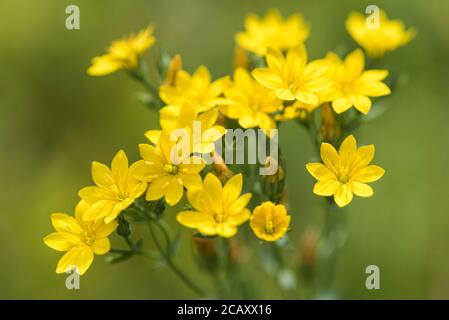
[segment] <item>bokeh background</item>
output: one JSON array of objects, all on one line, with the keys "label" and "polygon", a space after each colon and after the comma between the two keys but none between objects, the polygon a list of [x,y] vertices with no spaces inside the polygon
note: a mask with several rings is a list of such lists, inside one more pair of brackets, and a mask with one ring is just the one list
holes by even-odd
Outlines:
[{"label": "bokeh background", "polygon": [[[407,46],[389,55],[384,64],[390,69],[400,71],[402,80],[395,93],[388,100],[387,113],[363,126],[360,142],[376,144],[376,162],[386,168],[386,176],[375,184],[375,196],[368,200],[355,200],[348,208],[349,239],[338,260],[336,283],[344,298],[449,298],[449,104],[448,76],[449,72],[449,2],[437,0],[384,1],[282,0],[247,1],[178,0],[150,1],[138,0],[120,1],[2,0],[0,7],[0,299],[120,298],[124,299],[195,298],[167,269],[155,269],[139,257],[122,264],[107,265],[102,257],[96,258],[91,269],[81,280],[81,290],[71,292],[65,288],[65,276],[53,273],[60,254],[43,245],[42,237],[52,231],[49,214],[56,211],[71,213],[77,200],[77,190],[90,183],[90,161],[95,160],[108,163],[118,149],[123,148],[133,161],[138,158],[137,144],[144,141],[143,132],[157,126],[157,113],[146,109],[135,97],[141,88],[122,73],[100,78],[87,77],[86,70],[92,56],[101,54],[110,41],[153,23],[159,45],[171,53],[181,53],[186,70],[193,71],[200,63],[208,66],[216,77],[231,73],[234,44],[234,33],[243,29],[244,16],[251,11],[262,15],[267,9],[278,8],[285,16],[300,10],[313,27],[307,44],[311,57],[317,58],[345,43],[349,49],[356,46],[344,30],[344,21],[351,10],[363,11],[368,4],[375,4],[386,10],[390,16],[403,19],[407,25],[416,27],[419,35]],[[298,237],[309,226],[320,226],[322,219],[321,201],[311,191],[313,181],[304,167],[313,151],[304,131],[292,123],[283,127],[280,134],[282,144],[288,163],[288,178],[294,221],[293,237]],[[189,232],[185,230],[178,260],[191,276],[209,286],[209,280],[197,271],[190,257]],[[65,7],[71,4],[79,5],[81,12],[81,30],[69,31],[65,28]],[[372,263],[381,268],[381,290],[365,290],[365,267]],[[261,281],[262,296],[281,299],[280,294]],[[167,213],[168,222],[176,229],[173,210]],[[123,245],[115,238],[113,246]]]}]

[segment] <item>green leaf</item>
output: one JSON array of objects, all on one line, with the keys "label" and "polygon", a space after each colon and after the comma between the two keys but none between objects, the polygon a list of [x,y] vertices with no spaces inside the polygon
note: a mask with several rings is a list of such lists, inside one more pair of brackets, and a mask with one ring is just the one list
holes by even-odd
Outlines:
[{"label": "green leaf", "polygon": [[123,212],[123,213],[126,218],[126,220],[132,223],[139,224],[146,223],[148,220],[148,216],[143,212],[137,208],[135,207],[131,207],[127,209]]},{"label": "green leaf", "polygon": [[122,262],[127,260],[133,256],[135,254],[131,251],[120,250],[116,250],[112,251],[111,249],[111,251],[105,258],[105,262],[108,263],[112,264]]}]

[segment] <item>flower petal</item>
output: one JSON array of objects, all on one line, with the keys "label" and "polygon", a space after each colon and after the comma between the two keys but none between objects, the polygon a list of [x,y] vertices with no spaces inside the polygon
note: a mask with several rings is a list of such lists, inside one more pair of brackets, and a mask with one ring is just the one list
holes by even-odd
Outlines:
[{"label": "flower petal", "polygon": [[373,194],[373,189],[368,185],[364,183],[356,182],[358,181],[354,181],[352,182],[351,183],[351,188],[353,193],[358,196],[363,197],[371,197]]},{"label": "flower petal", "polygon": [[353,194],[348,185],[349,184],[341,184],[334,196],[335,203],[340,207],[344,207],[345,206],[351,202],[353,198]]}]

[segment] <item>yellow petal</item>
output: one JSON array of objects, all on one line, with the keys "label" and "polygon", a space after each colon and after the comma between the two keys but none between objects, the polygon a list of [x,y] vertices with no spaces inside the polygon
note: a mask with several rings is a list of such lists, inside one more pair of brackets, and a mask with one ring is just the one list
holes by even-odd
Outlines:
[{"label": "yellow petal", "polygon": [[182,184],[188,189],[196,188],[200,188],[202,185],[201,175],[195,173],[193,174],[186,173],[182,172],[180,172],[176,175],[182,180]]},{"label": "yellow petal", "polygon": [[319,103],[319,99],[317,95],[314,93],[313,92],[300,90],[301,91],[296,92],[296,94],[295,96],[297,100],[303,103],[307,104],[316,105]]},{"label": "yellow petal", "polygon": [[176,220],[182,225],[187,227],[196,229],[202,225],[212,222],[213,222],[213,219],[208,215],[200,212],[194,211],[182,211],[176,216]]},{"label": "yellow petal", "polygon": [[51,248],[58,251],[67,251],[69,250],[73,247],[81,242],[80,238],[72,234],[67,233],[55,232],[46,236],[43,240],[46,245]]},{"label": "yellow petal", "polygon": [[251,193],[247,193],[242,195],[230,205],[227,209],[227,211],[230,215],[235,214],[240,214],[245,208],[248,204],[252,197],[252,195]]},{"label": "yellow petal", "polygon": [[159,138],[161,133],[161,130],[147,130],[144,135],[149,141],[155,145],[159,144],[158,143]]},{"label": "yellow petal", "polygon": [[247,221],[250,217],[251,213],[250,214],[250,210],[245,208],[246,209],[244,209],[238,213],[229,215],[227,221],[230,225],[237,226],[242,224]]},{"label": "yellow petal", "polygon": [[335,203],[340,207],[344,207],[345,206],[351,202],[353,198],[353,194],[348,185],[349,184],[341,184],[334,196]]},{"label": "yellow petal", "polygon": [[373,194],[373,189],[368,185],[367,184],[354,181],[352,182],[351,183],[351,188],[353,193],[358,196],[363,197],[371,197]]},{"label": "yellow petal", "polygon": [[320,149],[320,155],[324,163],[328,168],[334,172],[337,172],[337,166],[338,168],[340,162],[338,154],[336,150],[331,144],[327,143],[322,143]]},{"label": "yellow petal", "polygon": [[356,141],[353,135],[348,135],[350,136],[346,137],[340,146],[339,150],[340,164],[341,166],[346,167],[350,165],[355,159],[357,151],[357,146]]},{"label": "yellow petal", "polygon": [[261,84],[266,87],[273,90],[278,88],[282,86],[283,84],[282,78],[277,74],[272,72],[267,69],[257,68],[259,69],[255,69],[252,73],[253,77]]},{"label": "yellow petal", "polygon": [[385,83],[381,82],[368,82],[360,84],[356,87],[356,91],[362,95],[364,95],[372,97],[378,97],[387,95],[391,94],[391,90],[390,89]]},{"label": "yellow petal", "polygon": [[324,196],[330,196],[335,194],[339,188],[341,183],[335,180],[325,180],[323,181],[318,181],[314,186],[313,192],[317,195]]},{"label": "yellow petal", "polygon": [[284,58],[281,52],[280,51],[273,48],[267,48],[266,57],[268,67],[274,71],[279,74],[282,72],[282,66],[284,62]]},{"label": "yellow petal", "polygon": [[183,186],[181,181],[176,176],[172,176],[170,182],[165,189],[165,199],[168,204],[172,206],[176,204],[181,200],[183,193]]},{"label": "yellow petal", "polygon": [[91,172],[93,180],[94,181],[96,185],[105,187],[107,188],[112,186],[116,184],[115,183],[111,173],[111,170],[106,165],[93,161],[92,164]]},{"label": "yellow petal", "polygon": [[128,159],[124,151],[120,149],[114,157],[111,164],[111,172],[114,179],[121,190],[125,190],[126,181],[128,174]]},{"label": "yellow petal", "polygon": [[169,184],[171,179],[171,175],[167,175],[156,178],[153,182],[149,184],[146,195],[146,199],[147,201],[151,201],[159,199],[164,196],[165,192],[165,190]]},{"label": "yellow petal", "polygon": [[350,100],[346,97],[338,97],[332,101],[332,106],[336,113],[342,113],[351,108],[352,104]]},{"label": "yellow petal", "polygon": [[76,247],[67,252],[63,256],[59,261],[57,266],[56,273],[64,273],[70,269],[71,267],[76,266],[80,275],[84,274],[93,262],[94,255],[91,249],[87,247]]},{"label": "yellow petal", "polygon": [[355,108],[364,114],[368,114],[369,110],[370,111],[372,104],[371,100],[366,96],[362,95],[352,95],[351,97],[351,101]]},{"label": "yellow petal", "polygon": [[356,49],[345,58],[344,62],[346,69],[349,73],[351,75],[356,75],[361,74],[361,73],[364,69],[365,61],[363,53],[361,49]]},{"label": "yellow petal", "polygon": [[73,217],[66,214],[60,213],[52,213],[51,218],[52,224],[56,231],[61,232],[63,232],[75,234],[80,234],[82,233],[82,229],[78,221],[74,218]]},{"label": "yellow petal", "polygon": [[115,221],[110,222],[112,223],[104,224],[106,223],[101,223],[97,225],[95,230],[94,230],[96,239],[97,238],[105,238],[107,237],[114,232],[118,225],[119,224]]},{"label": "yellow petal", "polygon": [[229,238],[233,236],[237,233],[237,228],[226,223],[221,223],[217,225],[216,230],[217,234],[222,237],[227,238]]},{"label": "yellow petal", "polygon": [[354,175],[353,180],[356,181],[364,183],[373,182],[379,179],[383,176],[385,172],[384,169],[376,165],[370,165],[360,170]]},{"label": "yellow petal", "polygon": [[98,255],[102,255],[110,251],[111,248],[109,239],[107,238],[101,238],[103,239],[98,239],[93,243],[92,248],[93,252]]},{"label": "yellow petal", "polygon": [[112,58],[108,55],[106,55],[102,56],[96,57],[92,59],[92,65],[88,68],[87,73],[88,75],[93,76],[103,76],[114,72],[122,68],[123,64],[116,60]]},{"label": "yellow petal", "polygon": [[284,88],[279,88],[274,91],[277,98],[288,101],[295,100],[295,95],[293,94],[291,90]]},{"label": "yellow petal", "polygon": [[227,182],[223,188],[223,194],[225,201],[225,203],[229,203],[229,204],[235,201],[240,195],[242,191],[243,179],[242,174],[240,173],[236,175],[235,175],[230,179]]}]

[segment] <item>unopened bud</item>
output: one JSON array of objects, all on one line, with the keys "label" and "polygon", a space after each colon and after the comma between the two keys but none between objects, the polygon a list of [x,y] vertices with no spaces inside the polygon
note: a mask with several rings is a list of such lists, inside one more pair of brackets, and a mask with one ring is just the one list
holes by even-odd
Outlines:
[{"label": "unopened bud", "polygon": [[247,54],[244,49],[243,49],[240,47],[236,47],[234,51],[234,69],[240,68],[247,69],[249,68],[249,60]]},{"label": "unopened bud", "polygon": [[182,69],[182,63],[181,56],[177,53],[171,60],[168,66],[165,79],[163,83],[163,84],[168,85],[174,85],[174,84],[176,77],[177,72]]},{"label": "unopened bud", "polygon": [[330,105],[327,103],[323,105],[321,114],[321,118],[322,118],[320,131],[323,138],[323,141],[328,142],[336,141],[340,137],[341,131],[340,127],[336,119],[336,115]]},{"label": "unopened bud", "polygon": [[314,270],[316,265],[318,253],[318,244],[320,236],[319,232],[315,229],[310,228],[306,230],[301,239],[299,247],[300,259],[300,268],[304,273],[309,274]]}]

